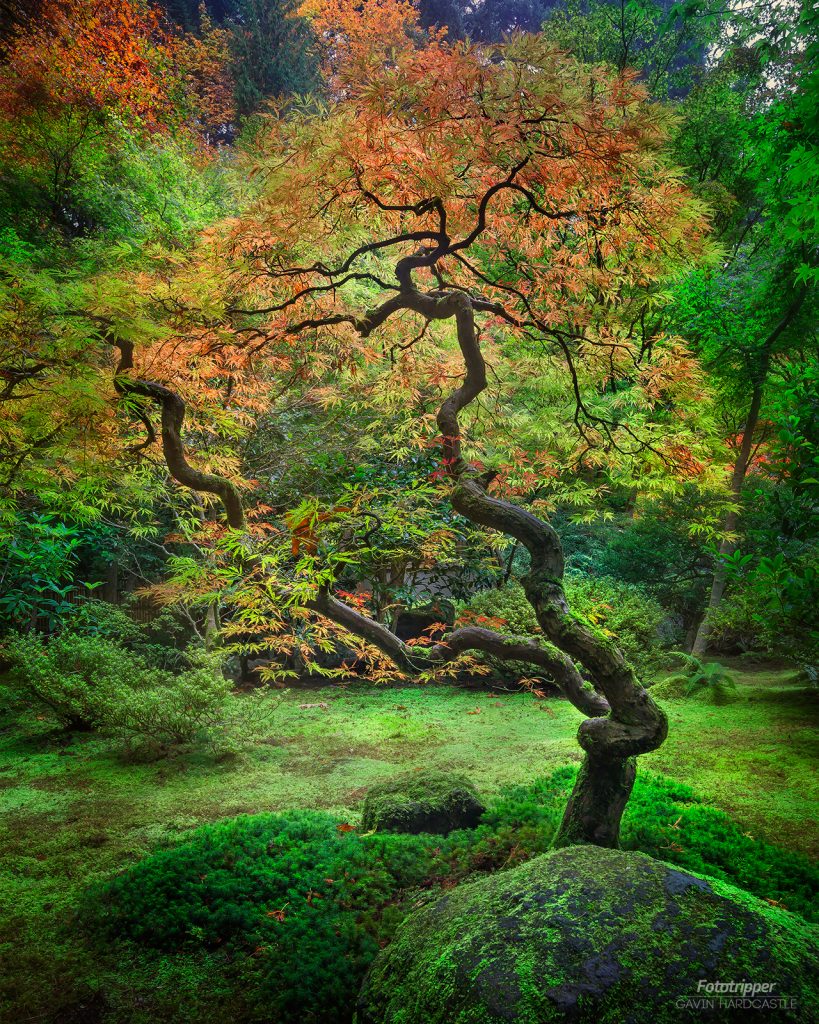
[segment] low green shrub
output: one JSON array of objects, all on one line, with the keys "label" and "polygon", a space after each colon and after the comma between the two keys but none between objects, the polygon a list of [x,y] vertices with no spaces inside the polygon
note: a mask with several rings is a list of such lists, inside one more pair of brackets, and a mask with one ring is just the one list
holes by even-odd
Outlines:
[{"label": "low green shrub", "polygon": [[533,608],[527,599],[522,586],[517,583],[509,583],[502,587],[478,591],[469,601],[458,606],[459,619],[497,628],[512,636],[533,637],[542,633]]},{"label": "low green shrub", "polygon": [[85,638],[68,635],[56,637],[49,642],[43,635],[33,632],[26,634],[11,634],[3,644],[4,656],[13,664],[12,683],[20,695],[30,698],[52,714],[60,724],[71,730],[90,730],[101,726],[106,709],[114,705],[129,688],[129,680],[145,668],[123,649],[100,638]]},{"label": "low green shrub", "polygon": [[187,743],[209,735],[223,721],[231,695],[231,686],[212,657],[191,652],[186,670],[175,674],[149,665],[146,661],[103,636],[89,636],[65,632],[50,639],[36,633],[10,635],[3,644],[4,655],[12,663],[11,689],[22,699],[31,701],[51,713],[62,726],[74,730],[100,730],[123,738],[148,740],[160,746]]},{"label": "low green shrub", "polygon": [[819,868],[804,855],[786,850],[750,835],[737,825],[728,814],[705,803],[687,786],[661,776],[646,775],[638,778],[624,818],[622,845],[691,870],[716,877],[801,915],[810,921],[819,920]]},{"label": "low green shrub", "polygon": [[101,600],[93,600],[72,606],[60,617],[59,633],[107,639],[122,648],[135,654],[152,667],[170,670],[186,668],[187,662],[183,641],[185,631],[169,609],[164,609],[148,623],[137,623],[123,608]]},{"label": "low green shrub", "polygon": [[[651,675],[665,657],[658,632],[666,616],[661,605],[637,586],[609,577],[594,577],[572,573],[565,578],[566,593],[573,613],[586,620],[606,635],[615,639],[626,657],[641,676]],[[460,618],[480,624],[486,624],[512,635],[536,638],[542,634],[533,610],[520,584],[512,583],[501,588],[481,591],[460,608]],[[532,674],[532,668],[515,664],[513,672]],[[504,671],[504,663],[492,663],[498,670]]]},{"label": "low green shrub", "polygon": [[298,811],[245,817],[203,828],[179,848],[155,854],[105,886],[91,915],[99,931],[108,939],[127,940],[165,952],[219,950],[225,955],[224,970],[248,1004],[248,1018],[286,1022],[351,1020],[355,996],[367,967],[400,918],[401,892],[422,882],[428,852],[434,848],[431,837],[390,836],[363,838],[329,815],[319,812]]},{"label": "low green shrub", "polygon": [[[819,892],[819,869],[805,856],[785,850],[747,834],[724,812],[702,802],[690,787],[661,776],[646,773],[638,776],[623,819],[621,841],[623,848],[637,850],[688,869],[715,876],[766,899],[775,901],[811,920],[819,919],[815,895]],[[488,809],[483,821],[487,826],[538,829],[553,835],[560,820],[577,771],[567,766],[545,779],[506,791]]]},{"label": "low green shrub", "polygon": [[566,592],[572,611],[590,622],[616,641],[625,656],[641,677],[650,676],[664,659],[665,655],[660,640],[660,628],[667,615],[659,602],[636,585],[605,576],[596,577],[576,574],[566,576]]},{"label": "low green shrub", "polygon": [[[389,939],[421,889],[449,887],[473,873],[505,869],[548,850],[577,771],[568,766],[533,784],[506,789],[490,804],[479,828],[442,835],[364,834],[327,813],[302,811],[241,817],[200,828],[178,846],[158,852],[89,892],[81,917],[106,955],[120,958],[123,983],[127,983],[129,964],[155,955],[158,965],[172,953],[177,973],[206,959],[218,975],[235,1021],[275,1020],[278,1024],[351,1021],[358,987],[374,955]],[[639,776],[623,822],[623,846],[725,880],[813,919],[819,874],[805,857],[746,836],[728,815],[700,802],[690,788],[661,777]],[[157,989],[151,996],[163,1007],[172,1001],[172,993]],[[207,985],[208,970],[201,972],[202,984]]]}]

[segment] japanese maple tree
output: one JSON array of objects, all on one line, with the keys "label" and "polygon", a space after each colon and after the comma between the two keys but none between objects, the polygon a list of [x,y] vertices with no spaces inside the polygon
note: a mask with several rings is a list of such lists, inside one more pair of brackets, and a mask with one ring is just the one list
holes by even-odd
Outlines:
[{"label": "japanese maple tree", "polygon": [[[410,646],[333,590],[333,571],[321,571],[283,595],[280,578],[268,586],[301,611],[335,623],[374,646],[404,673],[425,673],[472,650],[531,663],[550,674],[585,718],[577,735],[586,757],[557,841],[617,845],[620,819],[635,777],[635,756],[660,746],[668,732],[665,718],[610,637],[572,614],[565,598],[561,541],[548,521],[492,491],[498,471],[470,460],[464,424],[488,386],[487,345],[496,361],[514,348],[545,353],[565,374],[580,462],[603,448],[669,464],[683,474],[697,472],[697,463],[674,431],[674,408],[696,374],[681,342],[651,335],[648,316],[670,269],[706,249],[703,214],[663,155],[664,113],[647,103],[631,77],[578,66],[535,36],[487,49],[433,42],[418,50],[408,41],[368,61],[358,48],[352,70],[338,79],[338,100],[326,111],[303,110],[272,124],[257,174],[264,179],[263,195],[248,214],[217,231],[187,283],[199,293],[199,327],[189,304],[186,334],[141,347],[104,316],[106,340],[120,351],[116,388],[149,429],[143,447],[156,441],[151,408],[161,409],[161,443],[168,471],[179,484],[218,498],[238,542],[245,574],[261,579],[273,563],[244,509],[253,484],[242,480],[238,465],[210,456],[207,470],[193,464],[182,432],[186,413],[196,421],[228,390],[231,409],[263,407],[265,374],[320,375],[399,352],[396,387],[424,385],[441,393],[435,418],[446,498],[472,524],[513,537],[529,554],[529,569],[521,581],[546,639],[541,645],[474,625],[457,628],[435,644]],[[628,393],[630,403],[602,406],[588,398],[597,390]],[[657,412],[654,425],[644,432],[626,413],[631,406]]]}]

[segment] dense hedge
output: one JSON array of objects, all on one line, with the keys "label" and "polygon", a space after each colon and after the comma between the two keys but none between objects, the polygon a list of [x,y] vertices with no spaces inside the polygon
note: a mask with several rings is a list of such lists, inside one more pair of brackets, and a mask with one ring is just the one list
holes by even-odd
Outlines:
[{"label": "dense hedge", "polygon": [[211,737],[224,724],[233,686],[223,675],[217,659],[203,651],[190,651],[185,669],[175,673],[158,667],[104,635],[82,635],[67,631],[50,638],[34,632],[7,636],[0,647],[3,657],[12,664],[9,692],[13,700],[32,705],[69,730],[96,730],[128,740],[146,741],[165,747]]},{"label": "dense hedge", "polygon": [[[303,811],[245,816],[201,828],[177,847],[156,853],[90,893],[83,920],[124,963],[120,973],[127,978],[130,962],[154,950],[161,963],[216,956],[221,981],[237,993],[231,1007],[241,1020],[278,1022],[351,1021],[355,993],[369,964],[413,903],[418,889],[450,886],[472,873],[508,868],[548,849],[576,772],[569,766],[532,785],[505,790],[488,808],[479,827],[447,836],[362,834],[329,814]],[[623,824],[623,846],[730,882],[810,918],[819,875],[805,858],[748,837],[722,812],[701,803],[689,788],[660,777],[639,778]]]}]

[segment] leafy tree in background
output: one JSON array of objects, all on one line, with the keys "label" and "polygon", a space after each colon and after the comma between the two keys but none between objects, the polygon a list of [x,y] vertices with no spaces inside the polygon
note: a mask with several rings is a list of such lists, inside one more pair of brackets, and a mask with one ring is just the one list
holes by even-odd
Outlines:
[{"label": "leafy tree in background", "polygon": [[665,311],[670,327],[691,340],[718,390],[729,468],[729,507],[722,520],[707,614],[693,639],[695,653],[702,654],[709,640],[708,620],[720,604],[728,582],[728,562],[737,544],[743,486],[770,418],[765,414],[781,378],[791,378],[805,345],[813,343],[816,218],[815,187],[817,182],[815,120],[805,114],[815,100],[816,13],[808,6],[744,7],[733,12],[692,3],[679,5],[596,3],[555,13],[545,27],[546,33],[589,61],[605,60],[617,67],[634,66],[655,95],[675,97],[680,120],[674,139],[674,153],[686,170],[692,190],[712,206],[715,230],[727,249],[722,267],[696,270],[675,285],[675,300]]},{"label": "leafy tree in background", "polygon": [[187,33],[198,33],[201,27],[201,18],[203,12],[218,25],[222,26],[229,20],[235,9],[235,0],[208,0],[204,3],[200,0],[160,0],[158,6],[163,9],[167,16],[174,24],[179,26]]},{"label": "leafy tree in background", "polygon": [[703,73],[707,45],[714,37],[714,20],[701,17],[712,7],[719,8],[715,3],[700,5],[698,19],[687,19],[669,14],[669,4],[660,0],[568,0],[565,6],[555,7],[543,25],[544,34],[580,59],[590,63],[607,62],[621,72],[628,68],[635,69],[654,97],[683,96]]},{"label": "leafy tree in background", "polygon": [[[749,267],[737,258],[728,271],[712,280],[696,275],[688,281],[689,293],[679,292],[674,315],[688,324],[688,332],[708,368],[725,383],[725,411],[730,423],[730,409],[738,410],[739,416],[728,429],[734,454],[730,488],[732,504],[724,523],[725,536],[720,545],[717,568],[708,603],[709,611],[720,605],[728,580],[725,560],[735,549],[741,497],[748,472],[762,439],[759,434],[766,392],[770,389],[772,367],[780,360],[786,365],[810,326],[811,308],[805,306],[807,288],[793,285],[793,277],[778,267],[766,267],[763,260],[752,260]],[[707,615],[698,631],[693,648],[695,654],[702,655],[708,643]]]},{"label": "leafy tree in background", "polygon": [[464,6],[463,21],[466,32],[470,38],[483,42],[495,42],[515,32],[538,32],[550,9],[555,4],[550,0],[482,0],[482,2],[467,2]]},{"label": "leafy tree in background", "polygon": [[197,128],[206,133],[225,118],[230,90],[224,79],[225,40],[212,32],[204,41],[173,38],[165,32],[155,11],[135,4],[99,5],[86,0],[73,0],[68,4],[46,4],[36,25],[13,36],[5,63],[0,68],[0,196],[3,228],[36,245],[55,229],[68,239],[108,232],[114,235],[144,234],[133,226],[146,219],[162,223],[171,235],[178,205],[193,177],[189,164],[198,147]]},{"label": "leafy tree in background", "polygon": [[300,15],[297,0],[237,0],[231,17],[232,42],[232,68],[235,81],[235,105],[240,118],[258,111],[267,100],[292,94],[309,92],[319,85],[315,60],[311,50],[313,38],[308,21]]},{"label": "leafy tree in background", "polygon": [[190,119],[196,123],[198,131],[210,144],[231,138],[236,115],[235,108],[236,85],[231,66],[231,32],[215,24],[202,4],[199,13],[197,34],[189,33],[174,43],[173,61],[184,83],[183,105],[187,99]]},{"label": "leafy tree in background", "polygon": [[[819,183],[819,167],[815,158],[815,130],[799,113],[816,93],[816,70],[810,59],[816,48],[817,15],[806,6],[775,60],[744,58],[737,69],[736,53],[727,56],[725,70],[688,102],[696,115],[685,124],[681,138],[685,158],[702,186],[711,181],[729,200],[722,212],[723,237],[731,247],[723,271],[688,280],[676,308],[677,324],[686,323],[686,334],[694,340],[709,370],[725,383],[726,409],[738,410],[740,419],[729,433],[735,451],[730,483],[732,506],[727,513],[707,609],[694,642],[693,652],[701,656],[710,641],[710,620],[721,604],[728,582],[728,561],[736,547],[741,497],[766,407],[779,377],[791,375],[788,366],[797,367],[806,340],[815,346],[816,300],[816,238],[815,197],[804,192],[808,179]],[[714,104],[708,93],[721,98],[723,114],[715,118],[702,114]],[[690,302],[691,288],[701,297]]]}]

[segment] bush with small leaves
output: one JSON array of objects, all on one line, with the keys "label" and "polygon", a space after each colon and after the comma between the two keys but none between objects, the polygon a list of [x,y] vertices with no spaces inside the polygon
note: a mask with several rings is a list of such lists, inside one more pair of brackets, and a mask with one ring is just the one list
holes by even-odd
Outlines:
[{"label": "bush with small leaves", "polygon": [[62,726],[74,730],[96,730],[130,740],[147,740],[162,747],[209,738],[225,719],[231,698],[231,683],[224,678],[214,657],[200,652],[189,652],[187,669],[175,674],[153,667],[136,654],[121,647],[104,636],[83,636],[69,632],[48,638],[36,633],[11,635],[4,643],[4,654],[13,663],[12,688],[20,699],[31,701],[50,712]]},{"label": "bush with small leaves", "polygon": [[125,695],[135,675],[141,676],[146,667],[123,649],[101,638],[66,635],[50,639],[34,632],[26,634],[11,634],[3,643],[4,656],[12,663],[12,687],[22,699],[27,698],[53,715],[61,725],[71,730],[85,731],[102,727],[106,707],[113,705]]},{"label": "bush with small leaves", "polygon": [[135,654],[153,667],[171,670],[184,668],[187,663],[186,656],[181,647],[185,631],[169,609],[164,609],[147,624],[137,623],[123,608],[101,600],[91,600],[69,608],[59,621],[59,631],[80,636],[99,637],[107,639]]},{"label": "bush with small leaves", "polygon": [[186,842],[172,850],[156,853],[90,895],[88,915],[106,941],[125,941],[177,956],[218,950],[225,958],[219,967],[248,1007],[247,1020],[275,1020],[279,1024],[351,1020],[357,989],[380,944],[391,935],[401,916],[402,893],[421,884],[434,846],[433,837],[386,836],[362,837],[344,823],[323,812],[298,811],[241,817],[200,829]]}]

